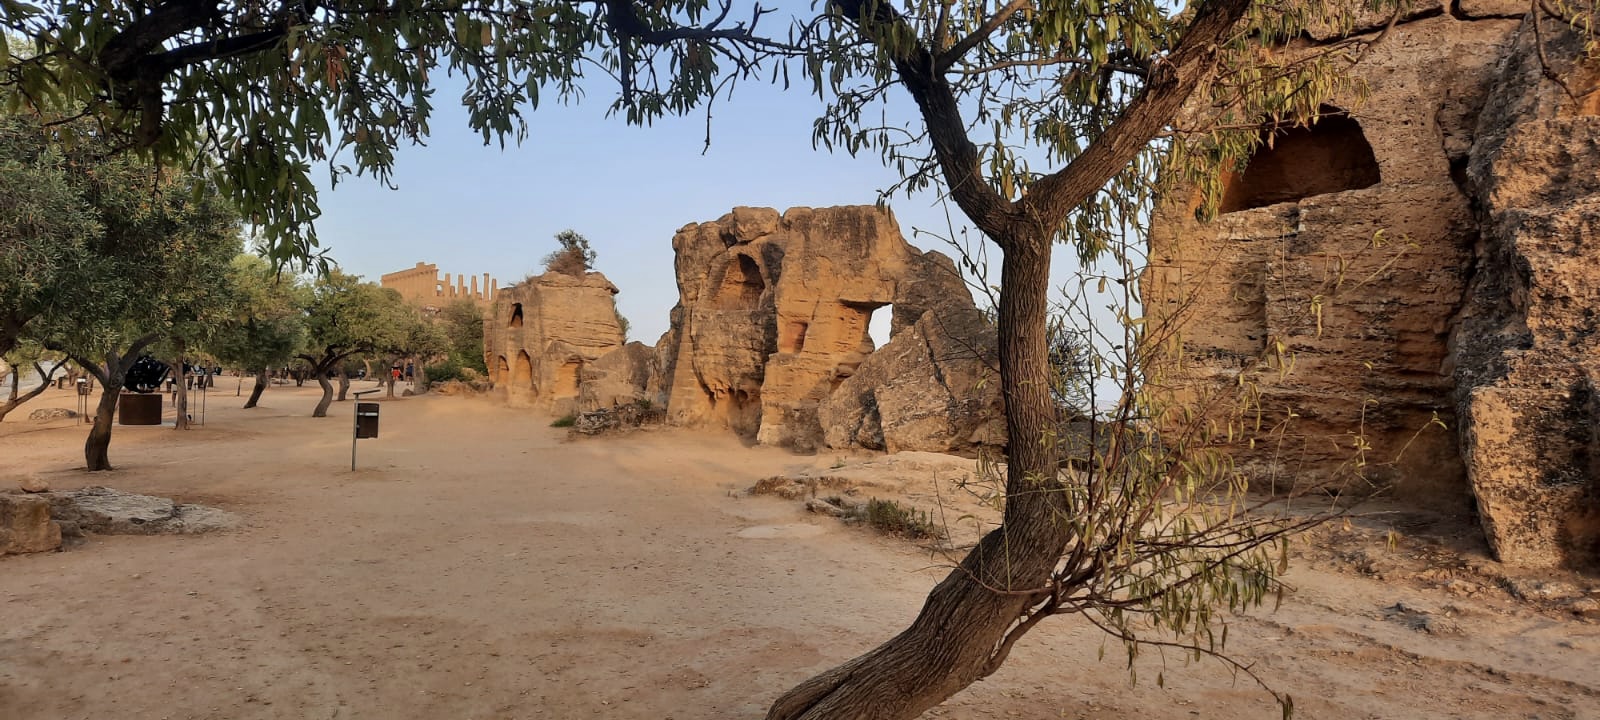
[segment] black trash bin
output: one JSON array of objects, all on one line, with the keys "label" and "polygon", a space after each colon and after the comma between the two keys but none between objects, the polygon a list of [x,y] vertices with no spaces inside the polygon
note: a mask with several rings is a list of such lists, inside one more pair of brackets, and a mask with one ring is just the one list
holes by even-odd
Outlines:
[{"label": "black trash bin", "polygon": [[365,403],[356,404],[356,438],[360,439],[377,438],[379,427],[379,403]]}]

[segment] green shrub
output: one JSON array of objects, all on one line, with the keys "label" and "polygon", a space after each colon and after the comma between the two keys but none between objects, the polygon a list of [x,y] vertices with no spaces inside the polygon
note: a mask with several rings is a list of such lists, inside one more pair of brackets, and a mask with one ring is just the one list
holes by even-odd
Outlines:
[{"label": "green shrub", "polygon": [[859,511],[861,520],[870,526],[888,534],[914,539],[941,539],[944,535],[932,520],[930,513],[906,507],[893,500],[881,500],[872,497]]},{"label": "green shrub", "polygon": [[576,420],[576,416],[570,414],[557,419],[551,423],[551,427],[563,428],[574,427]]},{"label": "green shrub", "polygon": [[429,386],[436,384],[452,381],[465,380],[462,366],[453,360],[446,360],[426,366],[422,369]]}]

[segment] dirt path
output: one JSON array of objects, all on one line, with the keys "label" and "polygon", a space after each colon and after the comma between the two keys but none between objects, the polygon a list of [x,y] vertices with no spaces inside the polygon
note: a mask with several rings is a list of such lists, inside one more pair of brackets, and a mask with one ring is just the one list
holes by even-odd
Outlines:
[{"label": "dirt path", "polygon": [[[206,427],[191,431],[118,427],[111,451],[113,474],[77,472],[84,430],[66,421],[42,424],[23,419],[34,407],[71,406],[70,396],[43,398],[0,427],[0,465],[39,473],[59,489],[98,484],[220,506],[244,516],[246,529],[207,537],[99,537],[71,551],[0,559],[0,718],[727,718],[756,718],[779,692],[811,673],[868,648],[904,626],[939,573],[922,549],[805,513],[793,502],[737,494],[761,477],[835,461],[740,445],[731,438],[671,430],[576,442],[529,415],[474,399],[427,397],[384,402],[382,438],[362,443],[363,470],[348,471],[350,403],[336,404],[328,420],[311,420],[312,390],[273,387],[259,410],[238,411],[230,393],[212,397]],[[1237,619],[1230,646],[1297,699],[1301,718],[1600,718],[1600,625],[1309,567],[1294,576],[1300,589],[1278,612]],[[1118,645],[1097,662],[1100,636],[1080,620],[1064,619],[1025,639],[1004,670],[928,715],[955,718],[1276,718],[1276,708],[1251,684],[1211,662],[1188,666],[1172,657],[1157,688],[1158,658],[1140,661],[1141,683],[1130,688]],[[1398,602],[1433,614],[1432,633],[1417,629],[1416,617],[1389,609]]]}]

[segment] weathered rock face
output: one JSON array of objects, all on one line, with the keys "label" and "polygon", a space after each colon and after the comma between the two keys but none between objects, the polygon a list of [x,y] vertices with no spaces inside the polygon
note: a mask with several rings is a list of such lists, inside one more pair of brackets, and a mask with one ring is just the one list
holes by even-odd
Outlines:
[{"label": "weathered rock face", "polygon": [[[1497,90],[1481,117],[1468,175],[1481,207],[1482,237],[1475,275],[1455,339],[1457,395],[1462,423],[1464,458],[1490,544],[1502,561],[1531,566],[1600,566],[1600,394],[1600,195],[1600,124],[1594,95],[1576,101],[1544,76],[1532,32],[1522,33],[1496,84]],[[1545,34],[1551,70],[1574,88],[1592,88],[1600,78],[1600,65],[1574,63],[1583,51],[1573,34],[1551,30]]]},{"label": "weathered rock face", "polygon": [[1190,386],[1191,400],[1220,417],[1236,408],[1255,413],[1250,400],[1232,395],[1242,373],[1266,418],[1253,450],[1239,443],[1239,461],[1257,477],[1282,485],[1329,484],[1361,491],[1372,483],[1393,488],[1402,496],[1437,498],[1465,509],[1469,498],[1454,433],[1430,421],[1435,417],[1454,428],[1448,338],[1465,289],[1477,238],[1470,200],[1452,178],[1471,146],[1478,111],[1516,22],[1501,20],[1465,23],[1443,16],[1397,25],[1353,71],[1369,86],[1373,99],[1307,129],[1282,133],[1227,182],[1218,218],[1206,224],[1195,219],[1198,197],[1169,198],[1151,226],[1151,267],[1145,276],[1148,316],[1182,326],[1184,365],[1177,378]]},{"label": "weathered rock face", "polygon": [[78,536],[86,533],[112,535],[194,534],[235,528],[239,519],[231,513],[206,506],[176,503],[170,499],[124,492],[99,486],[48,494],[49,512],[60,525],[63,533],[70,536]]},{"label": "weathered rock face", "polygon": [[[891,304],[894,334],[910,329],[928,312],[945,308],[972,308],[970,297],[950,261],[921,253],[903,240],[891,214],[873,206],[793,209],[781,215],[770,209],[738,208],[717,221],[686,226],[674,238],[680,302],[657,350],[666,383],[669,418],[679,424],[722,424],[757,442],[810,451],[827,442],[818,409],[874,352],[868,329],[873,312]],[[958,429],[946,428],[906,446],[946,448],[968,442]],[[857,432],[833,436],[837,446],[883,445],[857,418]],[[950,409],[947,391],[927,407],[901,413],[895,418]],[[975,373],[952,375],[952,385]],[[962,390],[963,403],[973,392]]]},{"label": "weathered rock face", "polygon": [[51,518],[51,505],[48,499],[42,496],[11,493],[0,493],[0,555],[39,552],[54,550],[60,547],[62,542],[62,528]]},{"label": "weathered rock face", "polygon": [[532,407],[556,414],[574,413],[585,366],[623,345],[624,338],[612,298],[619,290],[600,273],[587,273],[581,277],[551,271],[497,292],[492,310],[485,318],[485,359],[493,382],[511,404]]},{"label": "weathered rock face", "polygon": [[579,393],[576,404],[577,412],[582,413],[620,405],[637,404],[658,405],[659,401],[653,395],[652,387],[659,384],[660,371],[655,349],[638,342],[631,342],[602,356],[583,367],[579,380]]},{"label": "weathered rock face", "polygon": [[[1182,363],[1164,369],[1189,401],[1226,420],[1226,408],[1260,409],[1265,422],[1253,449],[1236,444],[1242,466],[1261,480],[1342,485],[1348,489],[1392,488],[1399,496],[1465,509],[1475,503],[1497,555],[1515,564],[1580,566],[1600,562],[1600,442],[1596,434],[1596,378],[1600,376],[1600,234],[1600,177],[1591,170],[1600,159],[1600,100],[1575,101],[1542,74],[1532,29],[1513,18],[1525,10],[1487,1],[1461,4],[1459,12],[1400,23],[1354,70],[1370,87],[1371,99],[1308,130],[1282,134],[1227,183],[1219,218],[1206,224],[1193,219],[1197,199],[1170,197],[1151,225],[1151,266],[1144,277],[1147,316],[1182,329]],[[1595,68],[1575,68],[1576,40],[1546,26],[1546,55],[1571,87],[1591,88],[1600,77]],[[1236,397],[1241,377],[1255,404]]]},{"label": "weathered rock face", "polygon": [[857,447],[898,452],[904,451],[961,452],[1005,445],[1006,434],[998,386],[997,338],[995,329],[974,307],[930,310],[872,354],[817,409],[827,447]]}]

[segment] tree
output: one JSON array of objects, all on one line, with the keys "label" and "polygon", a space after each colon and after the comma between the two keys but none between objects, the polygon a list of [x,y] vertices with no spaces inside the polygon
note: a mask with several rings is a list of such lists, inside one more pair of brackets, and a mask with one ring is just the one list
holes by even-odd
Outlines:
[{"label": "tree", "polygon": [[86,289],[73,272],[86,264],[90,243],[103,231],[93,211],[84,202],[85,187],[72,176],[72,161],[34,118],[0,113],[0,355],[9,354],[23,342],[29,323],[44,313],[63,310],[83,300]]},{"label": "tree", "polygon": [[[48,353],[32,343],[25,343],[13,350],[10,356],[0,356],[0,381],[9,379],[10,390],[6,398],[0,402],[0,422],[17,408],[45,391],[52,382],[54,375],[69,361],[64,356],[46,357],[58,354]],[[20,390],[21,376],[26,363],[32,367],[39,380],[38,385],[25,391]]]},{"label": "tree", "polygon": [[85,295],[92,298],[38,318],[28,332],[46,347],[64,353],[99,382],[101,393],[85,448],[86,466],[90,471],[111,469],[108,453],[116,404],[129,370],[142,353],[164,338],[203,337],[203,326],[217,319],[228,260],[241,250],[237,217],[205,180],[192,177],[159,179],[154,169],[119,158],[89,172],[95,186],[88,203],[99,212],[105,232],[91,246],[90,260],[73,277],[93,291]]},{"label": "tree", "polygon": [[294,276],[275,272],[265,260],[253,254],[240,254],[233,259],[229,273],[229,284],[239,296],[232,317],[221,324],[208,348],[224,363],[254,371],[256,376],[252,391],[243,408],[255,408],[269,382],[272,369],[286,364],[303,343],[304,335],[303,309],[307,302],[306,289]]},{"label": "tree", "polygon": [[561,247],[546,256],[543,261],[547,272],[555,272],[580,277],[592,269],[596,256],[585,237],[569,228],[557,234],[555,238]]},{"label": "tree", "polygon": [[[385,349],[386,367],[410,362],[419,368],[438,355],[449,353],[452,348],[451,341],[442,328],[413,314],[400,325],[400,332],[396,334],[394,342]],[[395,377],[389,372],[384,379],[388,397],[394,397],[395,387]],[[481,350],[477,355],[481,359]]]},{"label": "tree", "polygon": [[[1308,122],[1345,79],[1332,65],[1360,54],[1361,38],[1326,52],[1274,54],[1314,22],[1348,26],[1350,20],[1325,3],[1257,4],[1252,0],[1200,0],[1186,9],[1156,0],[1098,3],[829,0],[782,39],[762,38],[756,27],[768,11],[755,5],[747,21],[728,25],[733,2],[597,0],[588,4],[488,0],[468,6],[404,0],[376,14],[293,1],[266,12],[247,2],[219,7],[169,0],[144,15],[97,23],[94,47],[66,47],[39,38],[89,37],[32,31],[65,16],[68,27],[85,25],[97,9],[64,5],[60,14],[16,18],[10,26],[34,38],[40,61],[16,67],[16,83],[103,104],[113,126],[152,147],[220,125],[249,140],[225,149],[224,175],[249,212],[266,214],[281,257],[310,256],[315,242],[289,232],[311,207],[301,162],[333,144],[322,105],[330,107],[361,169],[385,175],[395,143],[425,130],[427,70],[446,60],[466,73],[472,125],[486,136],[521,136],[517,106],[545,84],[570,97],[580,68],[591,62],[620,82],[617,110],[633,123],[695,108],[761,71],[789,83],[789,57],[827,105],[814,139],[826,147],[875,152],[903,172],[905,191],[937,185],[1002,253],[998,319],[1001,381],[1008,432],[1004,517],[934,590],[910,627],[866,654],[798,686],[774,703],[768,718],[910,718],[1000,667],[1016,640],[1051,615],[1074,612],[1119,619],[1143,614],[1197,652],[1227,598],[1259,602],[1276,575],[1263,556],[1270,532],[1214,552],[1217,527],[1184,521],[1152,536],[1132,505],[1094,505],[1112,485],[1058,471],[1057,411],[1049,375],[1048,274],[1054,242],[1068,243],[1086,261],[1098,257],[1119,229],[1137,225],[1161,179],[1204,179],[1214,199],[1216,168],[1237,163],[1258,142],[1261,125]],[[1185,465],[1124,463],[1141,497],[1158,499],[1199,481]],[[914,103],[914,120],[899,127],[875,107],[904,91]],[[1179,111],[1196,96],[1215,108],[1215,124],[1185,128]],[[50,79],[56,53],[74,60]],[[1142,555],[1150,547],[1178,548],[1171,555]],[[1133,640],[1133,623],[1108,626]]]},{"label": "tree", "polygon": [[334,387],[327,376],[340,368],[347,359],[363,354],[378,353],[404,342],[405,333],[415,316],[396,291],[361,281],[360,277],[332,269],[313,283],[305,314],[306,345],[295,355],[306,362],[309,371],[324,392],[313,412],[313,417],[326,417],[327,409],[334,401]]},{"label": "tree", "polygon": [[437,318],[448,343],[450,359],[460,366],[473,368],[481,373],[488,373],[484,355],[484,340],[483,313],[476,303],[467,299],[458,299],[444,308]]},{"label": "tree", "polygon": [[237,217],[220,199],[215,187],[199,176],[160,170],[128,154],[118,155],[82,121],[45,111],[34,114],[0,114],[0,206],[0,223],[6,224],[0,246],[0,288],[5,297],[0,345],[9,350],[26,340],[67,356],[99,381],[102,392],[84,454],[89,470],[111,469],[107,455],[113,413],[127,370],[143,351],[164,337],[180,342],[203,334],[222,298],[220,270],[239,248]]}]

